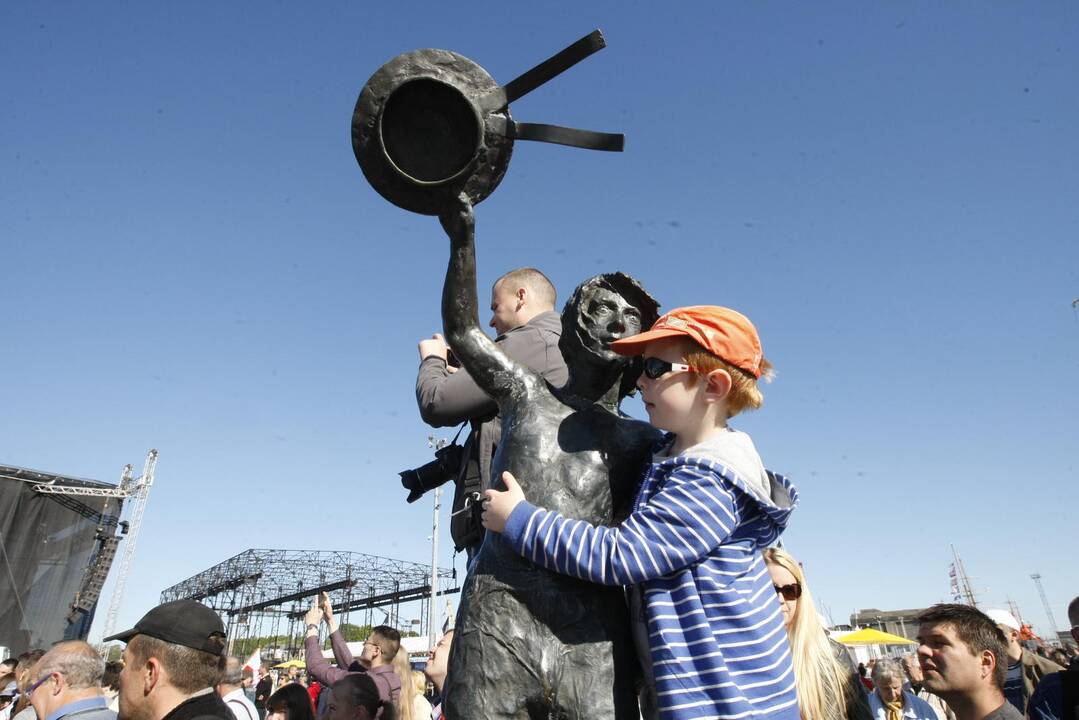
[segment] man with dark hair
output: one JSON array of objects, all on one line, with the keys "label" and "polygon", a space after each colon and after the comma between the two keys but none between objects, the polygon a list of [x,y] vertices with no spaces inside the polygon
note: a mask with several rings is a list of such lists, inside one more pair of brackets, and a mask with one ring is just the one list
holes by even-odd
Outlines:
[{"label": "man with dark hair", "polygon": [[235,720],[234,716],[215,691],[225,668],[225,631],[220,618],[215,611],[194,600],[180,600],[159,605],[141,618],[132,629],[104,639],[105,641],[120,640],[127,643],[122,656],[124,667],[120,675],[120,716],[127,720],[200,720],[204,719]]},{"label": "man with dark hair", "polygon": [[[1079,664],[1074,659],[1067,670],[1047,675],[1040,681],[1030,699],[1028,713],[1030,720],[1079,720]],[[1079,595],[1068,605],[1068,618],[1071,625],[1071,636],[1079,644]]]},{"label": "man with dark hair", "polygon": [[[332,607],[327,598],[323,598],[323,606],[315,605],[306,613],[305,658],[308,675],[326,687],[331,687],[339,680],[352,673],[365,673],[370,675],[378,688],[381,698],[396,705],[400,695],[401,681],[393,667],[392,662],[400,648],[400,632],[386,625],[376,626],[366,640],[360,658],[354,658],[345,641],[332,615]],[[320,621],[326,621],[330,631],[331,646],[338,667],[332,667],[322,655],[318,637]]]},{"label": "man with dark hair", "polygon": [[260,720],[265,718],[267,711],[266,704],[273,690],[273,678],[271,672],[271,667],[268,663],[263,663],[261,669],[261,676],[255,688],[255,704]]},{"label": "man with dark hair", "polygon": [[76,715],[82,720],[115,720],[117,714],[107,708],[107,701],[102,691],[101,682],[104,671],[104,662],[98,653],[85,641],[70,641],[59,643],[47,652],[34,666],[31,672],[32,682],[25,693],[39,719],[57,720]]},{"label": "man with dark hair", "polygon": [[383,699],[376,684],[368,674],[350,674],[340,679],[332,687],[324,719],[330,720],[395,720],[397,716],[395,704]]},{"label": "man with dark hair", "polygon": [[1023,716],[1005,698],[1003,691],[1007,662],[1005,637],[993,620],[973,606],[953,604],[939,604],[928,609],[917,618],[920,625],[917,637],[919,644],[917,653],[926,688],[944,699],[955,713],[957,720],[1022,720]]},{"label": "man with dark hair", "polygon": [[16,670],[17,686],[20,691],[20,695],[16,695],[9,710],[11,720],[36,720],[36,712],[25,696],[25,691],[34,681],[31,672],[36,664],[45,654],[45,650],[37,648],[23,653],[18,656],[18,665]]},{"label": "man with dark hair", "polygon": [[[441,335],[437,334],[420,342],[418,348],[421,362],[416,383],[416,397],[422,420],[434,427],[456,426],[468,420],[471,425],[460,467],[454,468],[456,487],[451,520],[451,535],[458,550],[477,548],[484,532],[469,512],[460,512],[472,492],[481,493],[490,486],[490,465],[501,436],[497,402],[481,389],[467,371],[449,363],[449,348]],[[510,358],[534,370],[557,388],[566,382],[566,367],[558,346],[562,329],[559,315],[555,312],[556,292],[550,280],[539,270],[525,267],[510,271],[496,281],[492,289],[490,326],[496,331],[495,344]],[[414,490],[409,501],[420,497]]]},{"label": "man with dark hair", "polygon": [[19,661],[16,657],[9,657],[0,662],[0,692],[10,697],[14,696],[17,685],[15,678]]}]

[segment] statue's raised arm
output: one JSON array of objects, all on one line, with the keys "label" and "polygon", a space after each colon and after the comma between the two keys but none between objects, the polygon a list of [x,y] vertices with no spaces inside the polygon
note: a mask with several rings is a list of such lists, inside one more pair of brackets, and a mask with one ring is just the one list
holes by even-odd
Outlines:
[{"label": "statue's raised arm", "polygon": [[443,291],[442,304],[443,331],[448,344],[480,388],[499,403],[515,389],[522,387],[537,375],[524,366],[512,360],[489,338],[480,325],[477,292],[475,246],[475,229],[473,208],[466,196],[462,195],[456,207],[440,215],[440,221],[450,240],[451,250]]}]

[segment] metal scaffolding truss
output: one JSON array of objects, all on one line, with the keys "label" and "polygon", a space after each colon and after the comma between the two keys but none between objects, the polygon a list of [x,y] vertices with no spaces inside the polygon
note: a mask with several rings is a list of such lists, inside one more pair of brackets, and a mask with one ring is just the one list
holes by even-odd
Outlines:
[{"label": "metal scaffolding truss", "polygon": [[[347,622],[348,613],[367,610],[370,625],[370,610],[390,606],[393,611],[385,613],[391,624],[399,624],[399,605],[415,601],[430,602],[431,566],[355,552],[260,549],[248,549],[161,592],[161,603],[187,598],[200,601],[224,615],[230,640],[279,633],[281,619],[286,621],[286,634],[292,634],[295,624],[320,591],[327,592],[337,613]],[[455,570],[440,568],[438,595],[458,592]]]}]

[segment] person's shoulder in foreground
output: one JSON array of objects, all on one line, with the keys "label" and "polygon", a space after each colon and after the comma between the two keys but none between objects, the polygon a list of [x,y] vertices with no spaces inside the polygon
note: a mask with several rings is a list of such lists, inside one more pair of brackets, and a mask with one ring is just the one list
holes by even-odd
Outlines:
[{"label": "person's shoulder in foreground", "polygon": [[1023,720],[1023,714],[1009,702],[1006,699],[1001,706],[984,717],[984,720]]}]

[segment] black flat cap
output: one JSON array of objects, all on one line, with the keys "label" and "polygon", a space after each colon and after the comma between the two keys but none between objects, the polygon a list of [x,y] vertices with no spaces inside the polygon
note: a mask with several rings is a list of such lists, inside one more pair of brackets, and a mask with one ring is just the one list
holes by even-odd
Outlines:
[{"label": "black flat cap", "polygon": [[105,642],[116,640],[127,642],[136,635],[143,634],[166,642],[184,646],[217,655],[223,655],[225,630],[220,617],[214,610],[194,600],[178,600],[157,606],[144,615],[132,629],[104,638]]}]

